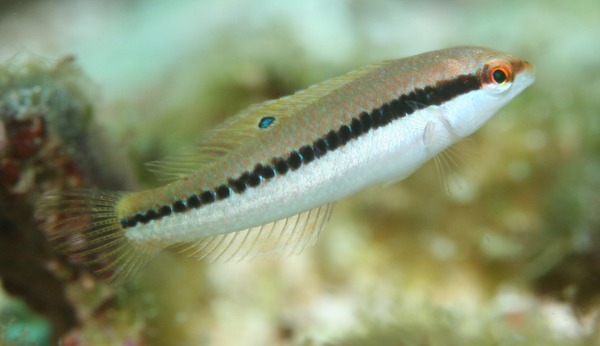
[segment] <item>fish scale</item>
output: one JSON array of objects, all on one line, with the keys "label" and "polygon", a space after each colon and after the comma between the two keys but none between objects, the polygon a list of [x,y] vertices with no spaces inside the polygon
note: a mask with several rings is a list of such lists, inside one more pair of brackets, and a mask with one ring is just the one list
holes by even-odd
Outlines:
[{"label": "fish scale", "polygon": [[476,130],[503,106],[534,81],[534,67],[513,56],[486,48],[472,47],[456,47],[371,65],[308,88],[293,95],[251,107],[209,133],[199,145],[171,158],[149,164],[150,171],[174,180],[165,186],[150,190],[130,193],[93,191],[54,193],[45,198],[40,210],[50,216],[46,227],[53,243],[67,252],[102,257],[107,264],[99,269],[99,273],[110,282],[122,282],[131,277],[149,258],[165,247],[177,246],[191,256],[212,259],[239,259],[274,253],[297,253],[314,241],[328,219],[334,202],[373,184],[403,179],[440,152]]}]

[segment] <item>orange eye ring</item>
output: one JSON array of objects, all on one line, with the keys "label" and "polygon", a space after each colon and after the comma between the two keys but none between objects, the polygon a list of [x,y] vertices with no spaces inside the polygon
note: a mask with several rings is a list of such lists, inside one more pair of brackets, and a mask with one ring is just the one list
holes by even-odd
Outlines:
[{"label": "orange eye ring", "polygon": [[484,69],[484,77],[487,83],[492,84],[501,85],[507,82],[512,82],[513,78],[512,68],[509,63],[502,61],[498,61],[487,64]]}]

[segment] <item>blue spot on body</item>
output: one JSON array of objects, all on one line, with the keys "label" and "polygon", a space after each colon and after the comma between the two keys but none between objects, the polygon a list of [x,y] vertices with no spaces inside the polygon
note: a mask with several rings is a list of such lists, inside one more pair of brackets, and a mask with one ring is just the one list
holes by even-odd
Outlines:
[{"label": "blue spot on body", "polygon": [[274,123],[275,119],[274,117],[263,117],[259,122],[258,126],[262,129],[268,128],[270,126]]}]

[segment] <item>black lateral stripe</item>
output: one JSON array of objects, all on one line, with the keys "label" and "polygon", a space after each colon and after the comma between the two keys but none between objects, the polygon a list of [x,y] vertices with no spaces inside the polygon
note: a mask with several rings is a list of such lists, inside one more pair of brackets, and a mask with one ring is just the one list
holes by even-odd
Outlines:
[{"label": "black lateral stripe", "polygon": [[438,82],[436,85],[414,90],[367,112],[363,111],[353,117],[350,123],[341,125],[338,129],[330,130],[310,145],[304,145],[297,149],[292,151],[285,157],[275,157],[268,163],[258,163],[252,172],[247,171],[234,178],[227,179],[227,183],[219,185],[211,190],[203,191],[197,194],[193,194],[184,199],[174,201],[169,205],[165,205],[123,218],[119,221],[124,229],[194,209],[228,198],[234,194],[243,194],[247,189],[259,186],[278,175],[282,176],[312,162],[341,147],[350,141],[360,136],[413,113],[417,110],[432,106],[440,105],[457,97],[480,88],[481,82],[478,74],[474,75],[462,75],[450,80]]}]

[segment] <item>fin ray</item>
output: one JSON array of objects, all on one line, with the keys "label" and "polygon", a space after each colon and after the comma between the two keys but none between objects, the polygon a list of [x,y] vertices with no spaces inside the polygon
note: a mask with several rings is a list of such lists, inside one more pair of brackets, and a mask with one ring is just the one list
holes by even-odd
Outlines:
[{"label": "fin ray", "polygon": [[234,232],[204,238],[195,242],[180,244],[176,247],[183,253],[190,257],[212,261],[239,261],[260,256],[276,254],[284,254],[288,255],[301,253],[307,246],[314,244],[320,232],[329,219],[333,206],[333,202],[301,213],[266,224]]},{"label": "fin ray", "polygon": [[472,166],[472,162],[478,156],[474,147],[474,142],[468,139],[464,139],[445,149],[433,158],[434,163],[437,171],[439,180],[447,195],[453,195],[452,191],[461,190],[464,188],[464,184],[459,177],[465,177],[469,180],[473,180],[477,174],[476,169]]},{"label": "fin ray", "polygon": [[346,74],[314,85],[289,96],[253,105],[229,119],[219,127],[208,132],[196,146],[187,147],[177,154],[156,161],[152,161],[145,164],[147,169],[161,180],[172,181],[189,175],[201,168],[225,157],[227,153],[245,146],[249,141],[263,133],[257,125],[262,117],[274,113],[278,119],[278,123],[330,93],[387,63],[383,62],[369,65]]},{"label": "fin ray", "polygon": [[146,247],[132,242],[126,237],[115,208],[124,194],[117,192],[103,192],[92,190],[77,190],[66,192],[47,193],[41,200],[37,212],[37,217],[43,222],[42,226],[46,236],[55,249],[68,255],[76,262],[83,262],[91,267],[102,278],[110,284],[119,285],[134,275],[158,250]]}]

